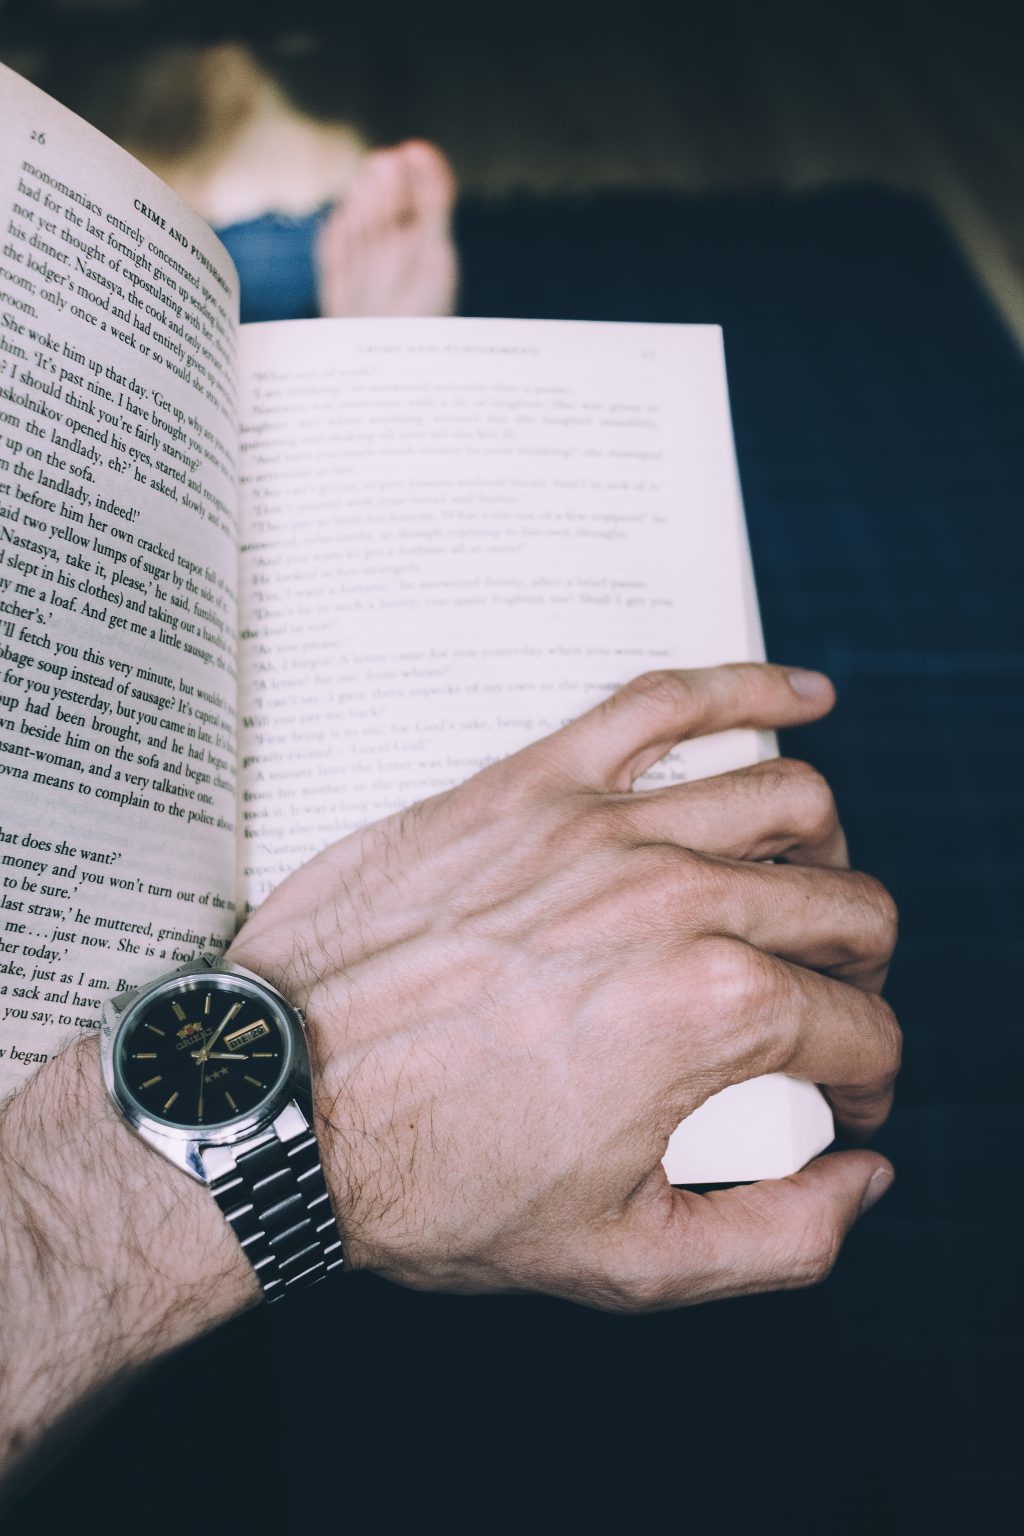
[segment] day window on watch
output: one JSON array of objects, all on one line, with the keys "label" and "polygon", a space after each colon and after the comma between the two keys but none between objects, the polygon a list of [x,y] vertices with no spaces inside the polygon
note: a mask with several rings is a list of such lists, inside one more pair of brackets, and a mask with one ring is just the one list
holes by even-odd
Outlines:
[{"label": "day window on watch", "polygon": [[262,1018],[225,1036],[224,1041],[227,1050],[234,1051],[251,1044],[264,1036],[269,1035],[270,1031],[268,1024]]}]

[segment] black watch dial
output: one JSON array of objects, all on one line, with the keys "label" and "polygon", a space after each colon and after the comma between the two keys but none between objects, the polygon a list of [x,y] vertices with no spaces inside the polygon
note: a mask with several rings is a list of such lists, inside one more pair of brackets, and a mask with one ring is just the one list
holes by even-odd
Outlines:
[{"label": "black watch dial", "polygon": [[147,1115],[173,1126],[210,1127],[250,1115],[272,1094],[284,1074],[288,1055],[287,1028],[273,1000],[260,990],[232,980],[210,976],[176,983],[145,1001],[122,1030],[118,1043],[118,1068],[125,1087]]}]

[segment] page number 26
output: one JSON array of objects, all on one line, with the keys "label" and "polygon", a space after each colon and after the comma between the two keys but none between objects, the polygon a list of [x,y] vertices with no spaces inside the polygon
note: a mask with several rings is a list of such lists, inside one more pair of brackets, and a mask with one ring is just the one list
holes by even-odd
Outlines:
[{"label": "page number 26", "polygon": [[31,137],[32,141],[45,145],[46,141],[46,135],[44,130],[33,129],[31,132]]}]

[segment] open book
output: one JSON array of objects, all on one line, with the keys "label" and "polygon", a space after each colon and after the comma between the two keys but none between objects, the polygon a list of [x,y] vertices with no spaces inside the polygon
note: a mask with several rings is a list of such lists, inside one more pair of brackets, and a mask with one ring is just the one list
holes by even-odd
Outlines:
[{"label": "open book", "polygon": [[[708,327],[446,320],[310,321],[239,328],[237,276],[213,233],[182,201],[114,144],[6,69],[0,69],[0,997],[0,1092],[14,1086],[78,1029],[96,1027],[103,997],[228,943],[245,911],[325,843],[463,778],[565,722],[643,669],[760,657],[761,642],[733,448],[720,332]],[[721,1182],[791,1173],[831,1140],[830,1112],[815,1087],[776,1076],[727,1090],[688,1119],[673,1138],[665,1165],[675,1182]],[[683,745],[642,782],[672,782],[751,763],[775,749],[755,732],[736,732]]]}]

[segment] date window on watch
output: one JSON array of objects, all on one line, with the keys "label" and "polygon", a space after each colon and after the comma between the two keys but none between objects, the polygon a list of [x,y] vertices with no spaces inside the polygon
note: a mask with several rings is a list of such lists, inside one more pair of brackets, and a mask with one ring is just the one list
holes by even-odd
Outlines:
[{"label": "date window on watch", "polygon": [[248,1025],[242,1027],[224,1037],[224,1046],[228,1052],[235,1052],[252,1044],[263,1037],[270,1034],[270,1028],[264,1020],[260,1019]]}]

